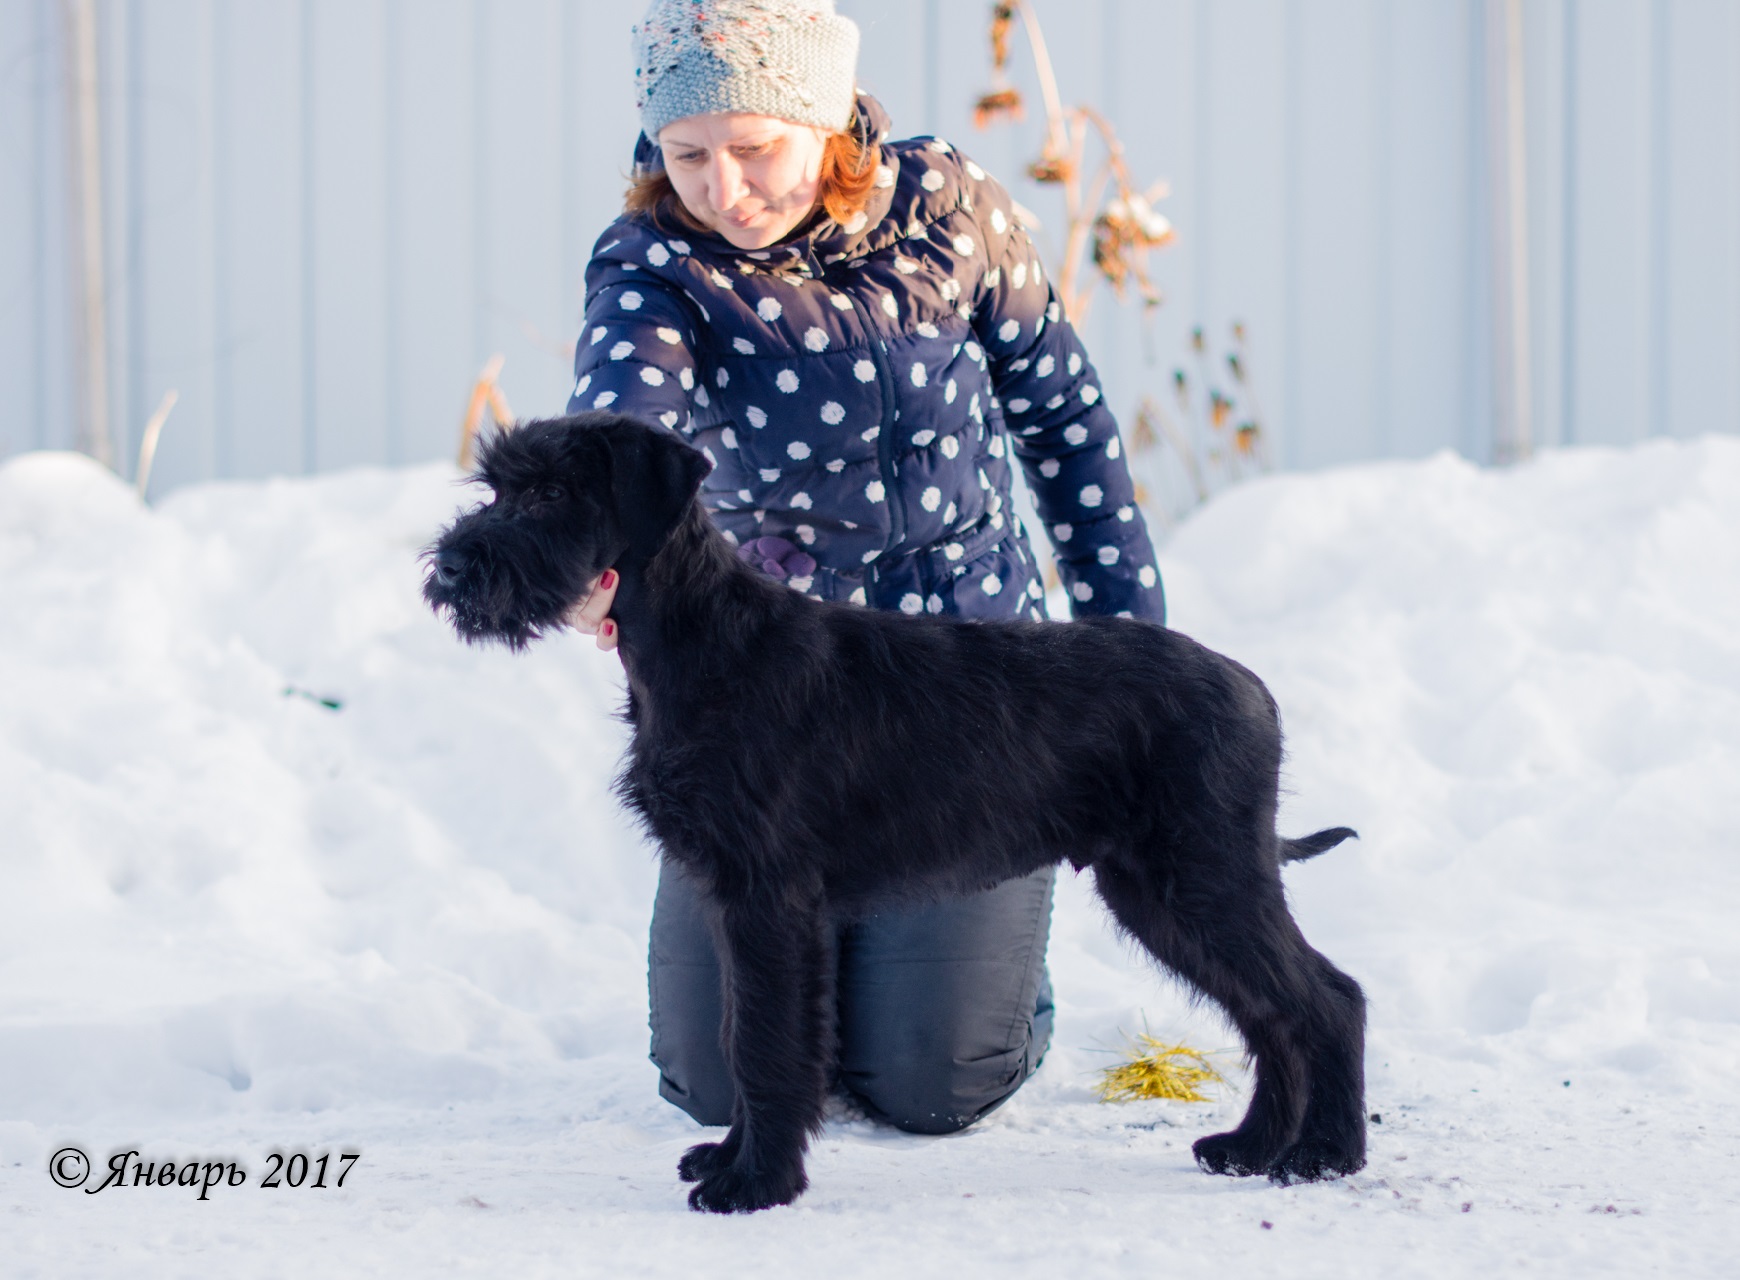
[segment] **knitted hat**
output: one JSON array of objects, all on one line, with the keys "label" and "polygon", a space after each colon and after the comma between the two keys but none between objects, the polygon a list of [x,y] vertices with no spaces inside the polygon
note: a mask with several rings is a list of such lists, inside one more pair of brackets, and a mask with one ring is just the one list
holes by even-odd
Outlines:
[{"label": "knitted hat", "polygon": [[852,21],[835,13],[834,0],[656,0],[633,32],[637,101],[644,133],[654,141],[665,124],[688,116],[717,112],[740,112],[763,115],[829,130],[845,129],[852,114],[859,30]]}]

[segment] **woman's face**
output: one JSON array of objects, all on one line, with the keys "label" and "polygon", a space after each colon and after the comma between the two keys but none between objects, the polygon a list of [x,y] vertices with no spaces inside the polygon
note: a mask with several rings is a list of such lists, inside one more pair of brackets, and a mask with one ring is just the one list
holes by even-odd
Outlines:
[{"label": "woman's face", "polygon": [[662,128],[658,138],[670,181],[689,214],[741,250],[763,249],[778,242],[806,222],[816,204],[826,135],[822,130],[766,116],[738,113],[712,113],[682,118]]}]

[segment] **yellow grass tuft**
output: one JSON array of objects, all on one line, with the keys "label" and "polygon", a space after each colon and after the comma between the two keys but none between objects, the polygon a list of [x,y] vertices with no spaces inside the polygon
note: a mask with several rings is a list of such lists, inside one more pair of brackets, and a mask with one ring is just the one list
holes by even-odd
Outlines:
[{"label": "yellow grass tuft", "polygon": [[1225,1078],[1204,1053],[1182,1044],[1168,1044],[1146,1033],[1130,1037],[1126,1062],[1102,1070],[1096,1089],[1102,1102],[1125,1102],[1149,1099],[1163,1099],[1188,1102],[1206,1102],[1211,1100],[1201,1092],[1201,1086],[1226,1083]]}]

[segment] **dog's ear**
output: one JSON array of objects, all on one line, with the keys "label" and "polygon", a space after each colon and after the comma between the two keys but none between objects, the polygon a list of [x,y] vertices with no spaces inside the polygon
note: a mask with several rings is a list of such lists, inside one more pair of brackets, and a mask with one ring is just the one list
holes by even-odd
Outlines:
[{"label": "dog's ear", "polygon": [[670,432],[623,418],[607,432],[611,448],[612,495],[621,527],[635,555],[651,559],[690,507],[711,465],[701,453]]}]

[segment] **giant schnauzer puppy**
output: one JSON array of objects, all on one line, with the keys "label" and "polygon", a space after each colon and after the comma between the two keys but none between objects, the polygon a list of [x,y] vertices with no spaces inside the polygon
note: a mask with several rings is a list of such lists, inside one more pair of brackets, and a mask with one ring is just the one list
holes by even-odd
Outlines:
[{"label": "giant schnauzer puppy", "polygon": [[592,413],[528,424],[490,441],[478,472],[494,499],[462,516],[430,550],[425,596],[468,641],[499,640],[517,649],[559,625],[610,566],[621,574],[615,605],[633,741],[617,788],[663,850],[702,885],[722,965],[725,1052],[738,1100],[724,1141],[692,1147],[678,1165],[695,1209],[744,1212],[792,1202],[806,1187],[803,1152],[822,1122],[834,1051],[835,921],[896,902],[974,891],[1064,860],[1088,869],[1116,921],[1162,964],[1231,1015],[1255,1062],[1255,1093],[1239,1126],[1193,1145],[1205,1171],[1294,1181],[1332,1177],[1364,1166],[1362,990],[1305,941],[1287,909],[1279,868],[1354,834],[1341,827],[1289,842],[1275,832],[1281,741],[1276,704],[1255,674],[1169,628],[1132,620],[970,622],[812,601],[744,564],[696,500],[707,462],[674,436],[617,415]]}]

